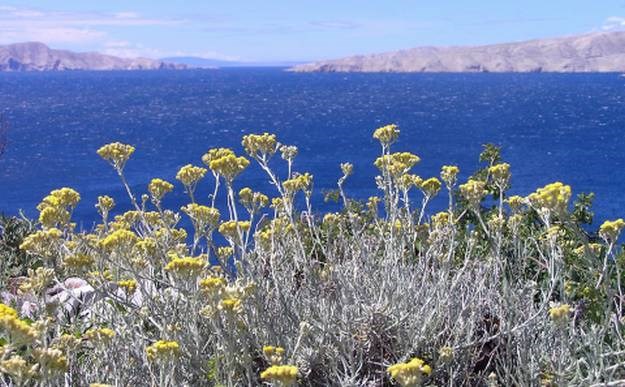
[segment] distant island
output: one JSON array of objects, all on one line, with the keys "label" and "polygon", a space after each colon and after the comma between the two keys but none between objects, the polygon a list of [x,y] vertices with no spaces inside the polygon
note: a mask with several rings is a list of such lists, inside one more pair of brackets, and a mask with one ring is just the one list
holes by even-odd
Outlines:
[{"label": "distant island", "polygon": [[386,53],[354,56],[341,59],[315,62],[292,67],[289,71],[302,72],[476,72],[625,72],[625,31],[617,32],[601,32],[569,37],[533,40],[522,42],[477,46],[421,47]]},{"label": "distant island", "polygon": [[0,46],[0,71],[52,71],[75,70],[94,70],[98,71],[115,70],[150,70],[173,69],[186,69],[187,65],[171,63],[164,61],[145,58],[122,58],[93,52],[83,53],[52,49],[42,43],[36,42],[26,42]]}]

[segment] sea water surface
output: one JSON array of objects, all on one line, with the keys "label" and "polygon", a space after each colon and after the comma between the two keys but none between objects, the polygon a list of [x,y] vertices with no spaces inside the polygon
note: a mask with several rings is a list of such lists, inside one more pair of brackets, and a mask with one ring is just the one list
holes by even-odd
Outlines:
[{"label": "sea water surface", "polygon": [[[478,166],[478,155],[484,142],[501,145],[504,160],[513,165],[511,193],[525,195],[545,184],[558,180],[572,185],[574,193],[596,192],[596,222],[625,215],[625,79],[616,74],[299,74],[276,69],[229,69],[224,70],[117,72],[0,73],[0,110],[10,122],[6,152],[0,159],[0,212],[15,214],[22,210],[31,217],[37,214],[35,206],[51,190],[65,186],[76,188],[83,198],[73,216],[87,228],[98,218],[93,206],[98,195],[109,194],[119,202],[120,211],[130,207],[117,175],[95,152],[102,145],[112,141],[128,142],[137,148],[125,171],[135,193],[142,194],[152,176],[173,181],[178,168],[188,163],[201,165],[201,156],[212,147],[231,147],[242,154],[241,135],[266,131],[277,134],[279,141],[300,147],[294,169],[313,173],[315,188],[314,202],[318,210],[338,208],[323,202],[322,190],[335,188],[342,162],[353,162],[355,174],[345,183],[348,195],[364,199],[377,193],[374,181],[377,171],[371,164],[379,152],[379,145],[371,136],[373,129],[391,122],[401,127],[401,137],[393,149],[417,153],[423,160],[413,170],[424,177],[437,176],[442,165],[459,164],[463,180]],[[250,186],[275,195],[260,167],[253,165],[236,180],[236,187]],[[179,183],[175,193],[165,198],[165,206],[176,208],[188,202]],[[212,177],[201,184],[198,196],[204,202],[212,188]],[[277,155],[274,164],[281,165]]]}]

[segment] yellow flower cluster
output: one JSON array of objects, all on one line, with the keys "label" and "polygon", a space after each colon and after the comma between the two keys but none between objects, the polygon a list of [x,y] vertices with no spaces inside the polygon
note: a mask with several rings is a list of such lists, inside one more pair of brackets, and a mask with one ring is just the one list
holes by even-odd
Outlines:
[{"label": "yellow flower cluster", "polygon": [[523,197],[516,195],[512,196],[510,196],[506,201],[512,210],[514,212],[518,212],[523,205],[525,204],[525,200]]},{"label": "yellow flower cluster", "polygon": [[137,285],[137,281],[133,279],[130,279],[126,280],[121,280],[117,282],[117,285],[121,288],[127,293],[125,294],[132,294],[136,291]]},{"label": "yellow flower cluster", "polygon": [[63,266],[69,269],[82,270],[90,268],[95,262],[94,257],[88,254],[82,253],[72,255],[68,256],[63,259]]},{"label": "yellow flower cluster", "polygon": [[19,318],[17,312],[11,308],[1,303],[0,305],[4,305],[0,309],[0,332],[4,332],[8,337],[10,342],[14,344],[26,344],[31,343],[36,340],[39,335],[38,331],[27,323]]},{"label": "yellow flower cluster", "polygon": [[207,264],[207,260],[204,256],[196,257],[182,257],[174,256],[168,263],[165,267],[165,270],[176,274],[182,277],[194,277],[200,274]]},{"label": "yellow flower cluster", "polygon": [[602,246],[601,244],[595,243],[588,243],[590,244],[580,246],[574,250],[574,253],[578,255],[583,256],[586,252],[587,251],[591,254],[595,256],[599,256],[601,252]]},{"label": "yellow flower cluster", "polygon": [[25,237],[20,246],[20,249],[32,254],[46,256],[52,253],[63,235],[61,231],[55,228],[49,228],[49,229],[37,231]]},{"label": "yellow flower cluster", "polygon": [[220,294],[221,290],[225,288],[228,282],[222,277],[214,276],[209,276],[211,277],[204,278],[199,281],[199,286],[202,291],[208,294],[213,295]]},{"label": "yellow flower cluster", "polygon": [[625,221],[620,218],[613,221],[606,221],[600,226],[599,233],[600,236],[608,241],[613,242],[617,240],[623,228],[625,228]]},{"label": "yellow flower cluster", "polygon": [[115,333],[112,329],[103,327],[105,328],[92,328],[85,332],[84,336],[83,334],[84,339],[94,342],[101,343],[108,343],[115,337]]},{"label": "yellow flower cluster", "polygon": [[285,160],[289,162],[292,162],[295,157],[297,156],[298,152],[298,148],[295,146],[290,146],[284,145],[280,147],[281,157]]},{"label": "yellow flower cluster", "polygon": [[393,143],[398,139],[400,132],[398,126],[394,124],[390,124],[379,128],[375,130],[373,134],[373,138],[379,140],[382,145],[387,146]]},{"label": "yellow flower cluster", "polygon": [[422,359],[416,357],[405,363],[399,363],[389,366],[387,370],[393,379],[403,387],[412,387],[421,385],[423,380],[423,375],[429,376],[432,371],[431,367],[425,363]]},{"label": "yellow flower cluster", "polygon": [[422,182],[423,184],[423,180],[424,179],[419,176],[414,174],[410,174],[406,173],[407,174],[401,175],[398,179],[398,184],[401,189],[406,191],[412,188],[413,187],[421,188]]},{"label": "yellow flower cluster", "polygon": [[231,183],[237,175],[238,176],[249,164],[249,160],[242,156],[238,157],[235,155],[233,151],[227,148],[215,148],[217,149],[212,149],[202,157],[202,161],[216,174],[224,177],[226,181]]},{"label": "yellow flower cluster", "polygon": [[57,226],[59,224],[64,225],[68,224],[70,217],[70,213],[80,200],[80,195],[74,190],[70,188],[60,188],[49,193],[36,208],[40,211],[39,221],[44,227],[49,228]]},{"label": "yellow flower cluster", "polygon": [[217,249],[217,255],[222,261],[222,262],[229,258],[229,257],[233,255],[234,251],[232,247],[228,246],[222,246]]},{"label": "yellow flower cluster", "polygon": [[259,192],[254,192],[248,187],[247,187],[240,190],[239,193],[240,201],[247,210],[253,213],[255,213],[260,209],[267,206],[269,203],[269,198],[265,195]]},{"label": "yellow flower cluster", "polygon": [[148,186],[148,190],[151,195],[153,200],[157,202],[160,202],[164,196],[166,194],[172,191],[174,187],[171,183],[159,178],[155,178],[151,180]]},{"label": "yellow flower cluster", "polygon": [[38,369],[38,365],[31,365],[22,357],[18,355],[13,355],[8,359],[0,361],[0,371],[5,374],[13,376],[18,381],[25,381],[29,379],[34,377],[37,373]]},{"label": "yellow flower cluster", "polygon": [[250,157],[264,159],[268,156],[272,156],[277,150],[277,144],[276,135],[264,132],[266,133],[260,134],[251,134],[243,136],[242,143],[243,147]]},{"label": "yellow flower cluster", "polygon": [[272,365],[280,365],[282,362],[284,357],[285,351],[283,347],[263,346],[263,352],[265,359]]},{"label": "yellow flower cluster", "polygon": [[196,203],[192,203],[185,206],[180,209],[189,216],[198,229],[202,230],[206,228],[212,229],[216,227],[219,221],[220,216],[220,212],[215,208],[197,204]]},{"label": "yellow flower cluster", "polygon": [[565,322],[568,320],[571,310],[571,306],[568,304],[554,304],[549,310],[549,314],[552,320],[559,323]]},{"label": "yellow flower cluster", "polygon": [[500,163],[489,167],[488,171],[493,178],[496,183],[497,184],[502,187],[506,186],[510,177],[510,165],[507,163]]},{"label": "yellow flower cluster", "polygon": [[448,225],[449,225],[450,215],[449,217],[449,212],[439,212],[431,217],[431,222],[434,227],[438,228],[442,228]]},{"label": "yellow flower cluster", "polygon": [[232,241],[239,241],[240,236],[245,232],[249,231],[251,225],[249,221],[226,221],[219,226],[218,230],[223,236]]},{"label": "yellow flower cluster", "polygon": [[435,177],[432,177],[422,182],[420,187],[426,197],[432,197],[436,195],[440,190],[441,186],[441,182]]},{"label": "yellow flower cluster", "polygon": [[283,386],[290,386],[295,384],[298,376],[299,371],[297,367],[292,365],[273,365],[260,373],[261,379],[274,382],[279,383]]},{"label": "yellow flower cluster", "polygon": [[460,185],[460,191],[463,197],[468,201],[471,206],[477,206],[480,202],[486,193],[485,186],[485,182],[471,179],[464,184]]},{"label": "yellow flower cluster", "polygon": [[457,180],[457,176],[459,173],[459,167],[455,166],[443,166],[441,169],[441,179],[446,183],[448,187],[453,187],[455,184]]},{"label": "yellow flower cluster", "polygon": [[126,163],[135,150],[133,146],[116,142],[105,145],[98,149],[97,154],[105,160],[112,164],[115,169],[119,171],[123,170]]},{"label": "yellow flower cluster", "polygon": [[560,182],[555,182],[538,189],[533,193],[528,196],[528,199],[533,206],[539,209],[544,209],[557,212],[564,212],[566,209],[571,196],[571,187]]},{"label": "yellow flower cluster", "polygon": [[98,210],[99,213],[103,216],[109,212],[114,207],[115,203],[114,199],[108,196],[104,195],[105,196],[98,196],[97,203],[95,206]]},{"label": "yellow flower cluster", "polygon": [[207,169],[200,167],[194,166],[190,164],[187,164],[178,171],[176,175],[176,179],[180,181],[184,185],[190,189],[195,187],[196,184],[204,177],[207,172]]},{"label": "yellow flower cluster", "polygon": [[169,341],[159,340],[146,348],[146,353],[148,360],[152,361],[163,360],[171,360],[178,356],[180,352],[180,348],[179,344],[175,341]]},{"label": "yellow flower cluster", "polygon": [[307,193],[311,191],[313,177],[310,173],[305,173],[296,176],[283,182],[283,186],[286,192],[291,194],[296,192],[300,190]]},{"label": "yellow flower cluster", "polygon": [[352,175],[353,171],[353,164],[349,163],[341,163],[340,166],[342,172],[345,178],[346,177]]},{"label": "yellow flower cluster", "polygon": [[99,245],[107,251],[119,250],[120,251],[127,251],[129,252],[138,241],[137,235],[133,232],[129,230],[123,229],[118,230],[114,231],[100,241]]},{"label": "yellow flower cluster", "polygon": [[393,177],[397,178],[406,173],[420,161],[419,157],[409,152],[398,152],[378,157],[374,163],[375,166],[383,172],[386,172]]},{"label": "yellow flower cluster", "polygon": [[64,372],[68,366],[68,362],[66,357],[60,349],[54,348],[45,348],[43,349],[35,349],[33,352],[34,357],[37,359],[42,368],[49,372]]}]

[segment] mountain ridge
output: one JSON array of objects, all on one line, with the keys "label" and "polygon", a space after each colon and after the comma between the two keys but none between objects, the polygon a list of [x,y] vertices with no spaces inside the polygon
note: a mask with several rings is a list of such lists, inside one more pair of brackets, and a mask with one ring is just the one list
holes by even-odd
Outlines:
[{"label": "mountain ridge", "polygon": [[163,61],[145,58],[124,58],[93,52],[80,53],[67,50],[53,49],[40,42],[24,42],[0,46],[0,72],[5,71],[51,71],[84,70],[104,71],[117,70],[151,70],[174,69],[187,69],[186,65],[168,63]]},{"label": "mountain ridge", "polygon": [[426,46],[375,54],[353,56],[332,60],[315,62],[292,67],[290,71],[301,72],[476,72],[625,72],[625,30],[615,32],[600,32],[574,36],[531,40],[518,42],[472,46]]}]

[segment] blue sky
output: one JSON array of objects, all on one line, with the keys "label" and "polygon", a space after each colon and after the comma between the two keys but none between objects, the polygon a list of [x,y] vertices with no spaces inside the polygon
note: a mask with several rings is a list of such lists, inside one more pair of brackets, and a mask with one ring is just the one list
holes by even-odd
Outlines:
[{"label": "blue sky", "polygon": [[100,51],[115,55],[156,57],[175,56],[196,56],[253,61],[304,60],[333,58],[354,54],[380,52],[423,45],[465,45],[503,42],[586,33],[595,31],[625,29],[625,0],[533,0],[519,1],[485,0],[476,1],[414,0],[244,0],[97,1],[81,0],[62,1],[0,0],[0,44],[22,41],[41,41],[53,47],[85,51]]}]

